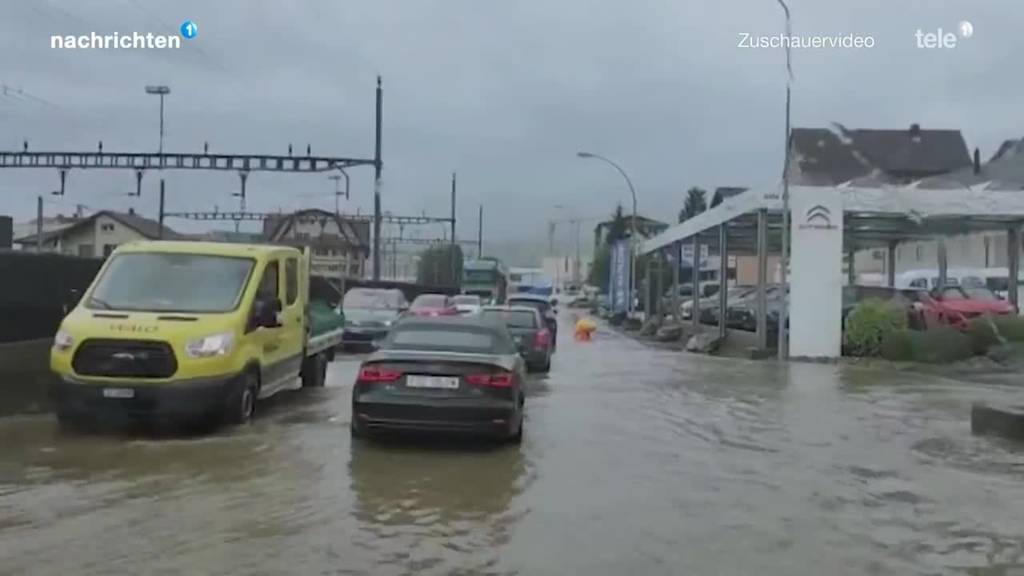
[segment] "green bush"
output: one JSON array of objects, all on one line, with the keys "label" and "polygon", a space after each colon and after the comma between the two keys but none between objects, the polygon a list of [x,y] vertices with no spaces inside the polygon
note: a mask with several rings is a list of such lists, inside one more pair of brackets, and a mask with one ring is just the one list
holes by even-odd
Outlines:
[{"label": "green bush", "polygon": [[844,335],[847,353],[853,356],[878,356],[881,352],[881,345],[886,336],[907,328],[907,311],[903,308],[879,299],[866,299],[856,305],[847,318]]},{"label": "green bush", "polygon": [[880,355],[887,360],[901,362],[906,362],[913,361],[914,357],[914,351],[913,344],[911,340],[912,336],[915,332],[908,330],[901,330],[887,334],[883,339],[880,346]]},{"label": "green bush", "polygon": [[880,347],[883,358],[894,361],[911,361],[923,363],[946,363],[968,359],[974,355],[971,337],[951,327],[941,327],[925,331],[900,330],[887,334]]},{"label": "green bush", "polygon": [[997,328],[993,318],[989,316],[984,316],[970,320],[966,333],[970,340],[973,353],[977,355],[983,355],[992,347],[1002,343],[1000,336],[1002,330]]},{"label": "green bush", "polygon": [[1024,318],[1013,316],[997,316],[992,319],[1003,338],[1011,342],[1024,342]]}]

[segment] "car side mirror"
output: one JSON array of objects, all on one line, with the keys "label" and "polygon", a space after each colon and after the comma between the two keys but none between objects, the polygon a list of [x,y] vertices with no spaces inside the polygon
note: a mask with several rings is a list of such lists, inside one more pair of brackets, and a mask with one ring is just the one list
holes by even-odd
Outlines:
[{"label": "car side mirror", "polygon": [[258,300],[254,303],[253,314],[253,320],[256,327],[271,328],[276,328],[281,326],[278,316],[282,309],[282,304],[280,299],[275,298],[268,300]]}]

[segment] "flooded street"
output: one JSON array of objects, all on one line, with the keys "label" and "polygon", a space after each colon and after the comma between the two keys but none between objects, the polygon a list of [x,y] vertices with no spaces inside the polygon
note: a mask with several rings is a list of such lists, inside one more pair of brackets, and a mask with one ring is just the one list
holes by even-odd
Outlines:
[{"label": "flooded street", "polygon": [[194,438],[139,438],[61,433],[50,415],[0,418],[0,574],[626,574],[1024,574],[1024,446],[970,435],[969,406],[975,400],[1021,399],[1022,389],[966,384],[826,365],[757,363],[695,356],[653,348],[604,330],[590,343],[574,343],[566,323],[550,376],[536,378],[529,389],[526,435],[522,446],[493,446],[448,442],[352,442],[349,436],[350,388],[360,356],[341,356],[330,368],[328,388],[289,394],[265,404],[255,424]]}]

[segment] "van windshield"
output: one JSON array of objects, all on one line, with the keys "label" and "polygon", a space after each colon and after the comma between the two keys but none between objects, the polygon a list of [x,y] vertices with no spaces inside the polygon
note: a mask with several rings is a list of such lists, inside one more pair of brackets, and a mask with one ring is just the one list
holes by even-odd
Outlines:
[{"label": "van windshield", "polygon": [[210,255],[147,252],[118,254],[112,258],[86,303],[87,308],[161,312],[213,313],[231,311],[237,307],[243,290],[254,266],[253,259]]}]

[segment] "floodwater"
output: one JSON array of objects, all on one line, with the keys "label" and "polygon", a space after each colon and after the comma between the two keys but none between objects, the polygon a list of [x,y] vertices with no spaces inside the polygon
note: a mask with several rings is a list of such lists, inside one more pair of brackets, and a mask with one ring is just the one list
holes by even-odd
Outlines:
[{"label": "floodwater", "polygon": [[1020,401],[1024,388],[979,385],[825,365],[760,363],[693,356],[650,347],[604,330],[590,343],[573,343],[566,323],[551,374],[531,383],[525,440],[521,446],[494,446],[447,441],[351,442],[349,435],[349,393],[359,356],[342,357],[331,366],[328,388],[294,393],[268,403],[254,424],[196,437],[172,438],[61,433],[49,415],[0,418],[0,574],[535,574],[539,575],[710,574],[814,575],[829,574],[1024,574],[1024,448],[1001,440],[970,436],[969,407],[973,400]]}]

